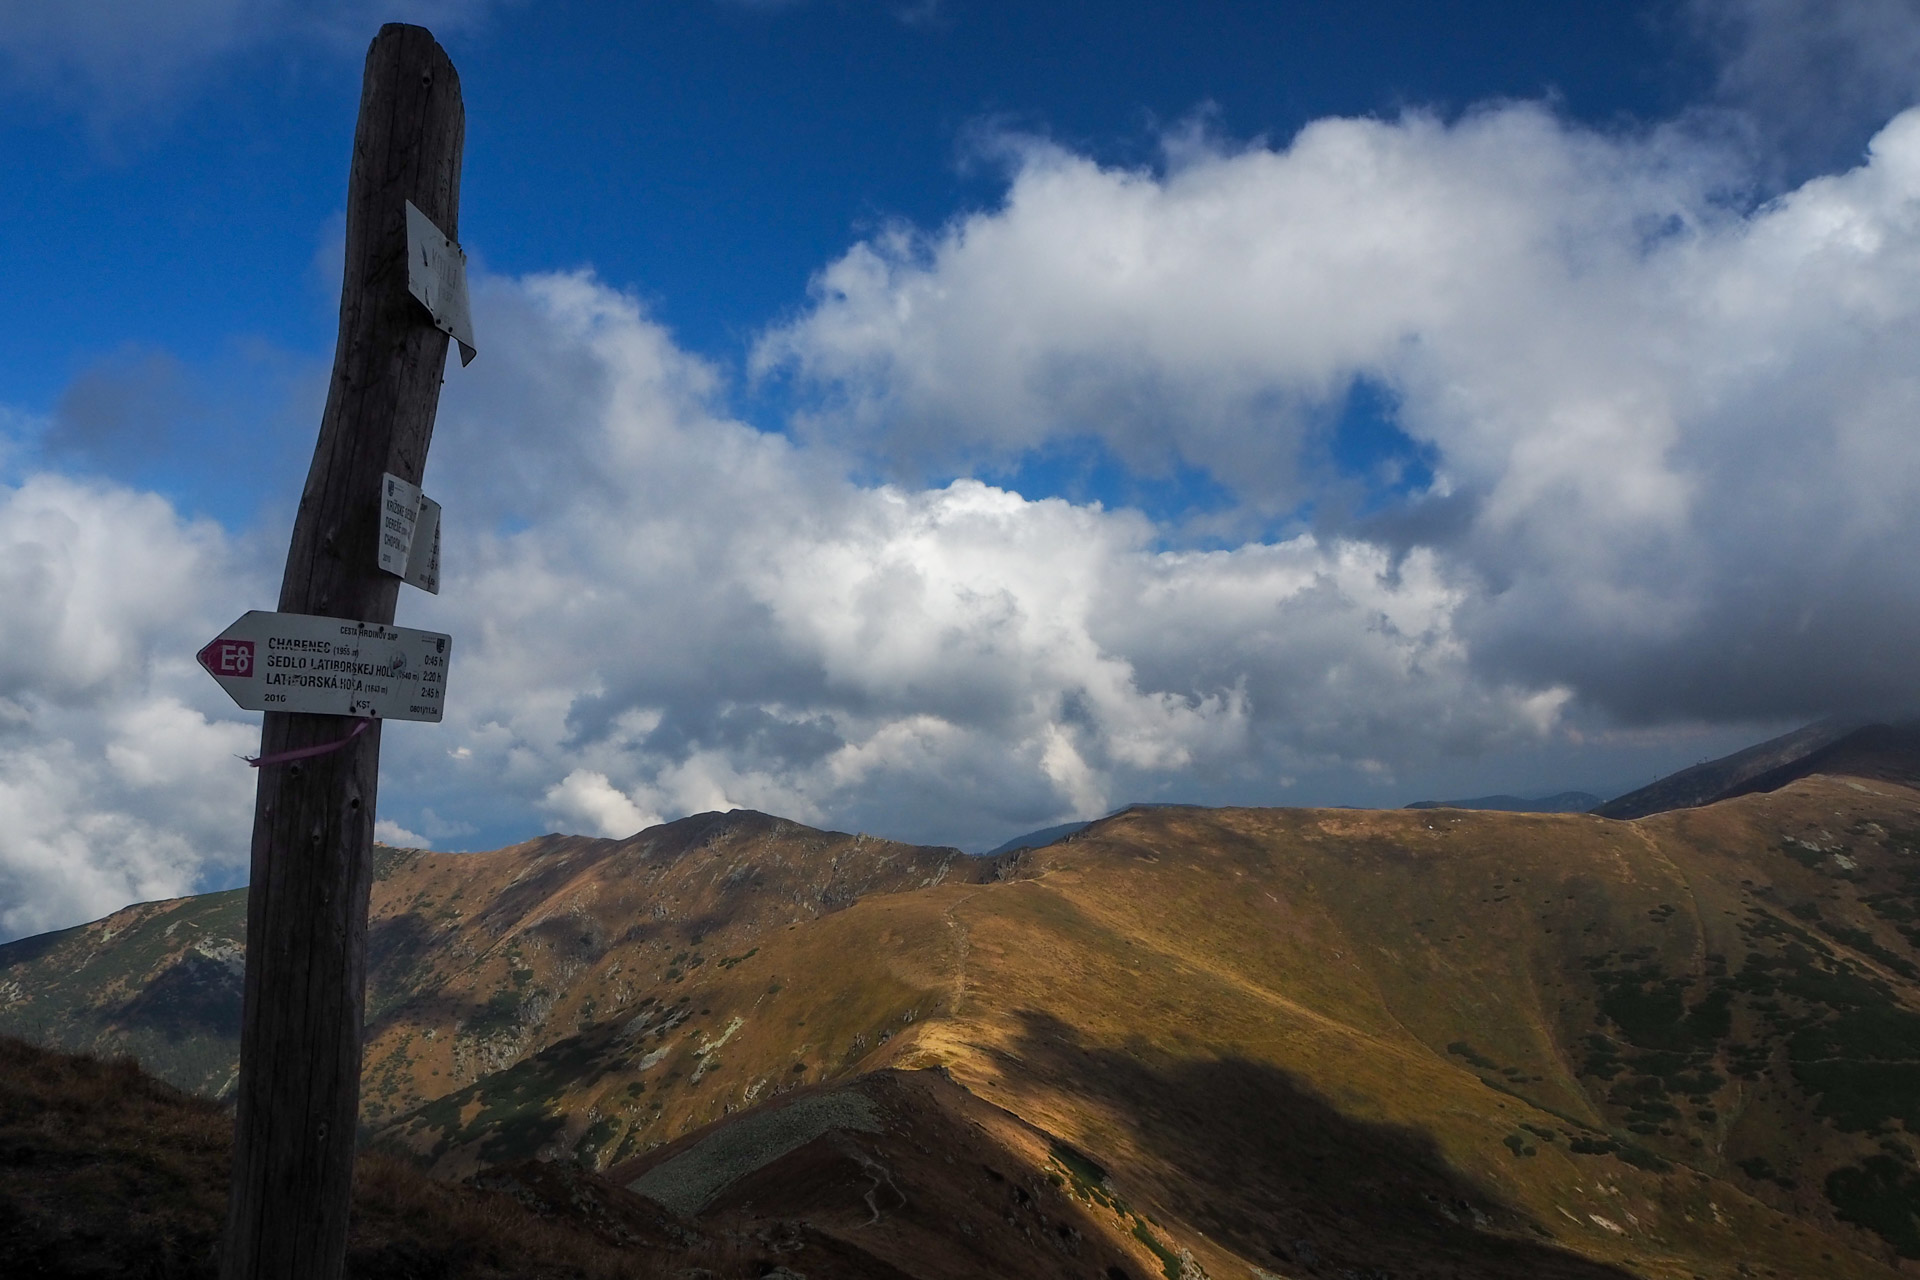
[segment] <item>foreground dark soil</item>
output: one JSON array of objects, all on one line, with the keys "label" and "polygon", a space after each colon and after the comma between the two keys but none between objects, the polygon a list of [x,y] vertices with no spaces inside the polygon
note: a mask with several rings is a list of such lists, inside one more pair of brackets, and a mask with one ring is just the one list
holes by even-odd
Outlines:
[{"label": "foreground dark soil", "polygon": [[[172,1280],[214,1276],[225,1206],[232,1118],[225,1109],[156,1081],[132,1063],[44,1051],[12,1039],[0,1039],[0,1275],[10,1279],[126,1277]],[[503,1192],[434,1182],[404,1162],[372,1155],[359,1164],[347,1275],[365,1280],[568,1277],[577,1280],[674,1275],[702,1263],[732,1267],[723,1244],[690,1238],[674,1244],[680,1265],[671,1269],[616,1240],[621,1233],[657,1227],[658,1214],[637,1197],[617,1192],[597,1223],[582,1214],[566,1219],[544,1214]]]}]

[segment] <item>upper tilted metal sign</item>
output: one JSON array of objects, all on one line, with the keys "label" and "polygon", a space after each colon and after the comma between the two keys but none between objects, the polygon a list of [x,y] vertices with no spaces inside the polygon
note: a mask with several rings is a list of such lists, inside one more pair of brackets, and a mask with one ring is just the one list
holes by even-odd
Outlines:
[{"label": "upper tilted metal sign", "polygon": [[253,611],[241,616],[195,656],[241,708],[436,722],[442,719],[451,636],[390,625],[311,615]]},{"label": "upper tilted metal sign", "polygon": [[407,200],[408,291],[425,306],[436,327],[454,338],[460,347],[462,367],[470,363],[476,354],[467,293],[465,255],[457,243],[447,238],[427,215]]}]

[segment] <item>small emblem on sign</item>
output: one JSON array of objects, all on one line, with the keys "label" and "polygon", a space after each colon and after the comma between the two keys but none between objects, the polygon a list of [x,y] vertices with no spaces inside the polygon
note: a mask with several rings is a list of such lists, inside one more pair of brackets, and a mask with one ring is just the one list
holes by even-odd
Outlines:
[{"label": "small emblem on sign", "polygon": [[428,216],[407,200],[408,291],[425,306],[436,327],[453,337],[460,346],[462,367],[470,363],[476,353],[471,323],[465,272],[466,258],[459,246],[444,235]]}]

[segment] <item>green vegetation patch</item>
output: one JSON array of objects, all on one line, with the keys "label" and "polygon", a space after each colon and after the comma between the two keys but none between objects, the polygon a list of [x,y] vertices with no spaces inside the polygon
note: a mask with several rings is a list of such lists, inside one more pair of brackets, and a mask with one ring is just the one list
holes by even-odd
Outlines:
[{"label": "green vegetation patch", "polygon": [[[564,1126],[564,1117],[555,1113],[555,1101],[568,1087],[589,1086],[610,1071],[601,1051],[608,1033],[570,1037],[507,1069],[432,1102],[414,1113],[418,1121],[439,1132],[432,1154],[436,1157],[457,1145],[479,1142],[481,1157],[491,1164],[534,1157]],[[476,1100],[482,1105],[464,1125],[460,1115]]]},{"label": "green vegetation patch", "polygon": [[1678,979],[1662,979],[1657,965],[1623,975],[1601,997],[1600,1010],[1618,1027],[1629,1042],[1643,1048],[1671,1049],[1684,1045],[1685,981]]},{"label": "green vegetation patch", "polygon": [[1603,1080],[1612,1080],[1622,1069],[1623,1064],[1618,1045],[1606,1036],[1594,1032],[1586,1037],[1588,1056],[1582,1068],[1582,1074],[1594,1076]]},{"label": "green vegetation patch", "polygon": [[611,1118],[603,1117],[591,1125],[583,1134],[576,1147],[575,1156],[578,1162],[589,1167],[601,1167],[595,1158],[601,1150],[615,1141],[616,1137],[624,1135],[624,1128]]},{"label": "green vegetation patch", "polygon": [[1882,918],[1897,924],[1910,924],[1920,921],[1920,915],[1909,901],[1904,900],[1901,894],[1889,892],[1861,896],[1860,901]]},{"label": "green vegetation patch", "polygon": [[1143,1220],[1134,1216],[1132,1234],[1146,1246],[1160,1262],[1166,1280],[1179,1280],[1184,1271],[1183,1261],[1178,1255],[1163,1245],[1155,1234]]},{"label": "green vegetation patch", "polygon": [[1883,946],[1867,930],[1823,921],[1820,926],[1828,936],[1861,954],[1869,957],[1901,976],[1910,980],[1920,976],[1920,968]]},{"label": "green vegetation patch", "polygon": [[1499,1070],[1499,1064],[1476,1051],[1468,1041],[1458,1040],[1447,1045],[1447,1053],[1462,1058],[1474,1067],[1483,1070]]},{"label": "green vegetation patch", "polygon": [[1125,1213],[1125,1206],[1111,1194],[1107,1184],[1108,1172],[1105,1168],[1079,1150],[1055,1138],[1050,1143],[1050,1152],[1053,1158],[1065,1171],[1075,1193],[1083,1200],[1104,1205]]},{"label": "green vegetation patch", "polygon": [[1795,1035],[1796,1059],[1793,1066],[1795,1078],[1808,1092],[1817,1094],[1816,1113],[1832,1120],[1840,1129],[1857,1132],[1879,1132],[1889,1120],[1900,1120],[1912,1131],[1920,1131],[1920,1068],[1915,1064],[1834,1059],[1801,1061],[1798,1055],[1803,1036]]},{"label": "green vegetation patch", "polygon": [[1672,1164],[1654,1152],[1634,1144],[1623,1144],[1617,1153],[1619,1159],[1638,1168],[1658,1173],[1670,1172],[1674,1168]]},{"label": "green vegetation patch", "polygon": [[1758,1181],[1771,1181],[1784,1190],[1793,1190],[1798,1186],[1797,1182],[1774,1168],[1769,1160],[1763,1156],[1754,1156],[1738,1161],[1737,1165],[1748,1177]]},{"label": "green vegetation patch", "polygon": [[1826,1180],[1826,1194],[1839,1217],[1876,1233],[1904,1258],[1920,1258],[1920,1174],[1890,1154],[1877,1154],[1866,1157],[1861,1164],[1834,1170]]},{"label": "green vegetation patch", "polygon": [[1751,1081],[1758,1080],[1770,1064],[1771,1052],[1766,1046],[1753,1046],[1741,1042],[1728,1044],[1725,1049],[1728,1070],[1738,1077]]},{"label": "green vegetation patch", "polygon": [[1808,869],[1816,869],[1826,857],[1825,852],[1817,847],[1792,838],[1787,838],[1778,847],[1788,857]]},{"label": "green vegetation patch", "polygon": [[1920,1017],[1900,1004],[1888,984],[1822,946],[1805,945],[1810,939],[1795,936],[1774,956],[1750,954],[1740,976],[1749,989],[1785,998],[1771,1006],[1756,1005],[1787,1038],[1788,1055],[1796,1083],[1818,1098],[1816,1110],[1845,1130],[1874,1132],[1895,1118],[1920,1131]]},{"label": "green vegetation patch", "polygon": [[476,1013],[465,1021],[463,1029],[476,1036],[485,1037],[512,1031],[517,1026],[522,999],[516,990],[496,990]]},{"label": "green vegetation patch", "polygon": [[[1758,906],[1740,926],[1752,948],[1731,975],[1724,956],[1702,977],[1666,973],[1647,948],[1586,959],[1602,1022],[1611,1034],[1589,1034],[1582,1076],[1608,1082],[1605,1100],[1630,1134],[1693,1139],[1690,1126],[1717,1124],[1720,1113],[1713,1101],[1731,1077],[1757,1081],[1782,1055],[1814,1111],[1844,1131],[1882,1133],[1902,1124],[1920,1133],[1920,1016],[1903,1005],[1890,982],[1804,926]],[[1868,931],[1823,919],[1819,905],[1805,902],[1793,912],[1835,941],[1903,977],[1919,969],[1878,942]],[[1910,913],[1896,895],[1876,895],[1870,904],[1886,916]],[[1628,1143],[1618,1155],[1631,1163],[1660,1158]],[[1736,1014],[1744,1006],[1746,1039],[1729,1042]],[[1673,1095],[1682,1095],[1691,1105],[1683,1115]]]}]

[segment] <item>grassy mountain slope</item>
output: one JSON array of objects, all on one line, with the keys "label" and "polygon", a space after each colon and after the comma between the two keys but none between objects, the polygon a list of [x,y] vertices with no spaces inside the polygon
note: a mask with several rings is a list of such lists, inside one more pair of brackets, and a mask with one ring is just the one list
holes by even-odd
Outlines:
[{"label": "grassy mountain slope", "polygon": [[[366,1111],[381,1148],[422,1160],[443,1178],[504,1178],[522,1192],[557,1168],[596,1170],[669,1201],[706,1240],[782,1226],[825,1274],[1193,1276],[1887,1276],[1920,1252],[1920,935],[1920,791],[1877,780],[1817,775],[1769,793],[1643,819],[1462,811],[1134,809],[1094,824],[1064,842],[993,861],[812,830],[757,814],[705,815],[617,842],[551,838],[491,855],[387,854],[376,893]],[[203,903],[140,907],[105,941],[111,921],[0,951],[12,1011],[40,1004],[55,968],[107,973],[117,945],[156,961]],[[118,979],[121,1004],[147,992]]]},{"label": "grassy mountain slope", "polygon": [[1776,793],[1627,824],[1581,816],[1284,810],[1131,810],[1032,856],[1007,879],[871,897],[829,918],[773,929],[753,951],[657,988],[612,1018],[405,1116],[383,1139],[455,1174],[534,1153],[624,1167],[653,1148],[787,1094],[892,1068],[941,1068],[969,1092],[1108,1170],[1117,1195],[1214,1274],[1310,1274],[1303,1257],[1405,1274],[1450,1224],[1471,1225],[1457,1252],[1469,1274],[1500,1274],[1486,1250],[1545,1246],[1644,1275],[1882,1275],[1895,1254],[1920,1255],[1920,1177],[1905,1133],[1920,1126],[1920,1008],[1914,986],[1920,908],[1920,792],[1820,777]]},{"label": "grassy mountain slope", "polygon": [[[832,913],[866,895],[996,874],[1001,862],[855,835],[824,832],[749,811],[694,816],[618,841],[552,835],[488,854],[436,854],[415,850],[378,850],[370,916],[364,1116],[372,1122],[510,1064],[684,973],[745,950],[767,929]],[[95,923],[0,946],[0,1034],[109,1057],[130,1053],[162,1079],[190,1091],[221,1097],[235,1076],[244,959],[245,890],[132,906]]]},{"label": "grassy mountain slope", "polygon": [[1579,813],[1591,811],[1601,804],[1600,797],[1581,791],[1566,791],[1532,799],[1506,794],[1491,795],[1465,799],[1412,802],[1402,807],[1413,810],[1442,809],[1465,809],[1544,813]]},{"label": "grassy mountain slope", "polygon": [[618,842],[555,836],[487,855],[391,854],[380,864],[369,933],[369,1001],[362,1117],[370,1123],[505,1067],[705,970],[736,965],[770,933],[833,915],[867,897],[995,876],[1005,863],[971,857],[955,849],[912,846],[860,835],[823,832],[750,811],[691,816]]},{"label": "grassy mountain slope", "polygon": [[180,1088],[214,1097],[230,1088],[235,1075],[243,983],[246,894],[245,889],[132,906],[91,924],[0,945],[0,1032],[40,1044],[111,1056],[133,1055],[154,1075]]},{"label": "grassy mountain slope", "polygon": [[[213,1280],[226,1205],[231,1112],[153,1079],[132,1062],[63,1054],[0,1037],[0,1275],[48,1280]],[[527,1163],[493,1170],[461,1185],[429,1180],[405,1161],[363,1154],[356,1171],[345,1272],[347,1280],[682,1280],[799,1275],[814,1280],[900,1280],[903,1274],[855,1242],[845,1242],[801,1220],[720,1211],[708,1214],[698,1228],[624,1188],[570,1165]],[[1012,1265],[998,1275],[1045,1275],[1026,1265],[1061,1252],[1049,1244],[1026,1248],[1002,1242],[996,1255]],[[1104,1266],[1107,1256],[1061,1234],[1080,1258]]]}]

